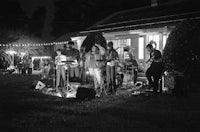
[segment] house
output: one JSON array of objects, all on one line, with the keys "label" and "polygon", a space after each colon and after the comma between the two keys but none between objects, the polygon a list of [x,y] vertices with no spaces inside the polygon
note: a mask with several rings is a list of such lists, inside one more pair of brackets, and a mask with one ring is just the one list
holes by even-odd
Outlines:
[{"label": "house", "polygon": [[[157,43],[156,48],[162,52],[165,46],[169,33],[175,28],[177,24],[187,19],[200,19],[200,10],[199,6],[196,2],[192,2],[188,0],[184,0],[157,5],[156,0],[152,0],[154,3],[150,6],[127,10],[114,13],[92,26],[87,29],[88,30],[67,34],[61,36],[57,41],[63,41],[70,37],[74,41],[75,41],[77,45],[78,50],[88,33],[97,32],[102,32],[107,41],[113,41],[115,50],[116,48],[122,60],[124,57],[124,47],[129,46],[132,52],[138,61],[145,66],[145,60],[149,59],[146,52],[145,47],[148,42],[152,40]],[[59,48],[64,47],[61,44]],[[54,47],[57,48],[59,47]]]}]

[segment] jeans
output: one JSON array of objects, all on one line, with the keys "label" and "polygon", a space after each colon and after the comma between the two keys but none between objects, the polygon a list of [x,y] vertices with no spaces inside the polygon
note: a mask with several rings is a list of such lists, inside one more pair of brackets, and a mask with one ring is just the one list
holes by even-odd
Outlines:
[{"label": "jeans", "polygon": [[100,94],[101,92],[102,78],[101,74],[101,70],[98,68],[89,68],[89,74],[93,77],[94,85],[95,88],[96,94]]},{"label": "jeans", "polygon": [[[149,68],[147,69],[146,74],[147,79],[149,83],[149,86],[152,87],[153,87],[153,92],[156,93],[158,89],[159,80],[161,77],[161,76],[163,69],[163,64],[161,63],[157,63],[153,62]],[[153,81],[152,79],[153,77]]]},{"label": "jeans", "polygon": [[70,73],[69,74],[70,78],[77,78],[75,79],[79,78],[80,74],[80,70],[78,65],[77,67],[70,67],[69,70]]},{"label": "jeans", "polygon": [[107,66],[106,69],[106,79],[108,92],[115,93],[116,91],[116,76],[115,71],[116,73],[115,68],[115,66]]},{"label": "jeans", "polygon": [[56,88],[58,88],[60,84],[60,80],[61,78],[60,79],[61,75],[64,83],[64,86],[66,86],[66,74],[65,76],[66,72],[65,69],[63,65],[58,65],[56,69]]}]

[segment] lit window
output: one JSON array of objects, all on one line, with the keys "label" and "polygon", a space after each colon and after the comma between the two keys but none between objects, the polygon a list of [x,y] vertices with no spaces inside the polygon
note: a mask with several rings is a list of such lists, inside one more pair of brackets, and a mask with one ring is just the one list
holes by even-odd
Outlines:
[{"label": "lit window", "polygon": [[140,59],[144,59],[144,37],[139,37],[139,47],[138,47],[139,49],[138,52],[139,50],[138,55],[139,60]]},{"label": "lit window", "polygon": [[165,47],[167,39],[167,35],[163,35],[163,50]]},{"label": "lit window", "polygon": [[119,55],[120,59],[124,59],[124,47],[131,46],[131,39],[115,39],[111,40],[112,39],[106,41],[108,42],[112,41],[113,43],[113,48],[116,49]]},{"label": "lit window", "polygon": [[159,35],[154,35],[154,41],[155,41],[157,45],[156,44],[156,49],[159,49]]}]

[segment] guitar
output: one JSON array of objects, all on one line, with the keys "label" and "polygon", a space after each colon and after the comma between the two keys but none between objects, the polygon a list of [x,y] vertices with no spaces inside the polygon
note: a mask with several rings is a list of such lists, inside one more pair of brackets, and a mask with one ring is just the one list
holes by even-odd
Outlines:
[{"label": "guitar", "polygon": [[115,66],[117,62],[118,63],[120,61],[116,60],[113,60],[111,61],[107,61],[107,65],[110,66]]},{"label": "guitar", "polygon": [[162,62],[162,58],[158,59],[154,59],[153,57],[149,59],[146,61],[146,69],[147,69],[151,66],[152,62],[154,62],[158,63]]},{"label": "guitar", "polygon": [[74,68],[78,66],[79,66],[79,64],[77,60],[73,60],[73,61],[70,65],[70,67]]}]

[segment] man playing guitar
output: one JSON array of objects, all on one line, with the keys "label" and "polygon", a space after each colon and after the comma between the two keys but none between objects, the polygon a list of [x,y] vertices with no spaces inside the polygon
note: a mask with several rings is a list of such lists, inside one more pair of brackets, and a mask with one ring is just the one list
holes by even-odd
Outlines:
[{"label": "man playing guitar", "polygon": [[[153,88],[153,93],[157,93],[158,88],[159,78],[160,78],[163,71],[163,66],[162,55],[160,51],[153,48],[152,42],[153,43],[154,43],[156,42],[152,41],[146,46],[147,51],[150,53],[150,59],[148,59],[146,63],[150,63],[150,67],[148,68],[146,72],[146,76],[148,80],[149,84],[149,85],[148,89]],[[153,81],[152,79],[153,76]]]},{"label": "man playing guitar", "polygon": [[106,79],[108,92],[112,94],[113,92],[115,95],[116,91],[116,77],[115,79],[116,75],[116,63],[119,58],[118,55],[117,51],[113,48],[113,42],[108,42],[107,49],[108,50],[106,55],[107,59],[106,74]]}]

